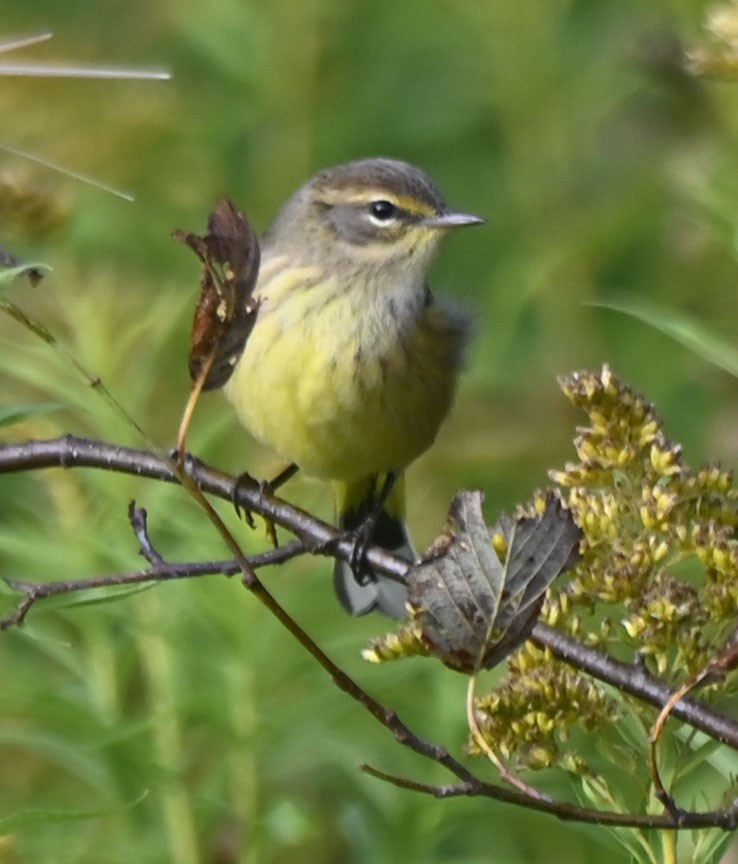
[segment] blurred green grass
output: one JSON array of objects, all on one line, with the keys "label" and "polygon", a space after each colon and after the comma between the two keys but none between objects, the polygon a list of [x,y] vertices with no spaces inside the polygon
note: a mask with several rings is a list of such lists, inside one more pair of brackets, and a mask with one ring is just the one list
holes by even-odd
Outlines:
[{"label": "blurred green grass", "polygon": [[[680,310],[731,342],[738,310],[736,236],[738,86],[695,81],[675,67],[674,49],[701,41],[706,3],[683,0],[524,0],[514,3],[374,0],[181,3],[4,0],[0,37],[53,29],[55,40],[16,57],[166,67],[175,74],[170,84],[2,79],[0,143],[27,149],[136,194],[130,205],[0,153],[0,185],[12,181],[56,215],[47,231],[41,214],[0,207],[0,245],[22,258],[49,262],[55,270],[36,290],[17,282],[9,296],[53,331],[93,375],[98,375],[159,446],[171,446],[188,389],[185,358],[198,275],[194,259],[168,237],[173,228],[200,230],[213,203],[226,193],[262,228],[293,189],[320,167],[362,155],[385,154],[416,161],[436,178],[452,204],[488,216],[487,227],[452,238],[434,270],[432,285],[476,310],[478,336],[455,413],[434,448],[410,474],[410,520],[421,547],[439,531],[451,493],[464,485],[486,489],[490,516],[526,498],[570,453],[575,416],[556,389],[556,374],[607,363],[655,401],[690,462],[719,457],[731,465],[737,455],[735,379],[652,328],[601,306],[628,293],[658,308]],[[0,723],[1,861],[16,862],[359,862],[524,862],[565,847],[569,861],[630,860],[606,835],[485,802],[428,800],[384,786],[357,771],[362,762],[439,783],[449,779],[403,750],[331,684],[233,580],[209,579],[145,591],[105,605],[48,604],[33,610],[26,627],[3,634]],[[154,540],[171,560],[222,556],[218,539],[188,498],[176,489],[95,472],[51,471],[3,478],[0,487],[0,576],[56,580],[133,569],[140,564],[124,512],[130,497],[148,508]],[[459,749],[464,743],[464,680],[420,660],[376,670],[359,660],[359,649],[385,622],[345,618],[332,597],[326,564],[306,561],[268,575],[268,583],[335,659],[426,735]],[[1,318],[3,406],[45,401],[67,408],[1,431],[5,440],[72,432],[139,446],[139,437],[60,357],[9,319]],[[190,442],[193,451],[227,470],[270,475],[276,460],[247,440],[218,394],[205,396]],[[299,478],[285,492],[311,510],[330,515],[325,489]],[[221,511],[251,550],[264,546],[263,532],[249,532],[223,507]]]}]

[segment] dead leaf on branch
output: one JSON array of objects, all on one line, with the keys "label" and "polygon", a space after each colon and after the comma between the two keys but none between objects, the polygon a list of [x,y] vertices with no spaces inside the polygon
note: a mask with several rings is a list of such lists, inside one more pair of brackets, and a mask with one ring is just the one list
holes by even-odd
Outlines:
[{"label": "dead leaf on branch", "polygon": [[581,531],[555,493],[548,493],[542,515],[513,519],[504,515],[492,533],[501,537],[505,551],[504,560],[498,557],[482,513],[482,492],[462,492],[454,498],[445,531],[429,549],[421,562],[407,572],[409,600],[415,625],[423,642],[449,667],[467,673],[494,666],[526,639],[536,620],[546,591],[555,578],[577,562]]},{"label": "dead leaf on branch", "polygon": [[201,389],[218,389],[228,381],[254,324],[258,304],[252,296],[257,279],[260,261],[260,250],[257,236],[245,215],[236,209],[228,199],[222,199],[209,217],[207,234],[201,235],[176,230],[172,236],[191,248],[202,262],[201,293],[194,318],[189,359],[189,370],[193,385],[197,385],[201,376],[206,375]]}]

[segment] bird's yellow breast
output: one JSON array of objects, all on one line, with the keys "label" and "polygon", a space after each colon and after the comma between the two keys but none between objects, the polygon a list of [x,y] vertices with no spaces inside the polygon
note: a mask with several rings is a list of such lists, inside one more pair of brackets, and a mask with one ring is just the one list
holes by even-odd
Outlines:
[{"label": "bird's yellow breast", "polygon": [[393,297],[369,289],[338,285],[334,278],[322,281],[316,268],[286,268],[284,258],[263,261],[256,294],[261,299],[257,320],[225,392],[243,424],[255,437],[309,474],[319,478],[343,481],[404,468],[431,445],[452,401],[464,333],[443,310],[418,298]]}]

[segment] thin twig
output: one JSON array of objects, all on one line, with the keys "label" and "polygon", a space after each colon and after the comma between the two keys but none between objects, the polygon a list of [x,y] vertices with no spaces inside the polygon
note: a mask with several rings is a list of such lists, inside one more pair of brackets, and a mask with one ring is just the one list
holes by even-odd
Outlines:
[{"label": "thin twig", "polygon": [[129,521],[140,544],[140,551],[144,558],[152,565],[160,565],[165,563],[164,559],[155,548],[149,536],[147,520],[147,513],[146,509],[136,505],[135,501],[130,501],[128,509]]},{"label": "thin twig", "polygon": [[370,775],[396,786],[442,799],[457,797],[486,797],[512,804],[518,804],[531,810],[548,813],[564,821],[586,822],[593,824],[642,829],[671,829],[687,827],[693,829],[717,827],[729,831],[734,830],[738,824],[738,817],[732,809],[706,813],[690,813],[688,824],[678,824],[668,815],[660,816],[645,814],[627,814],[610,811],[597,811],[562,802],[553,802],[540,798],[530,798],[519,791],[490,784],[476,778],[472,781],[457,784],[435,785],[418,782],[411,779],[387,773],[366,764],[361,766],[362,770]]},{"label": "thin twig", "polygon": [[527,783],[505,764],[485,738],[479,726],[475,704],[476,700],[476,693],[477,673],[470,676],[467,691],[466,707],[467,721],[472,738],[475,744],[479,749],[499,771],[501,779],[509,783],[530,798],[552,801],[550,797],[533,786]]},{"label": "thin twig", "polygon": [[[169,456],[68,435],[56,438],[0,445],[0,474],[59,467],[90,467],[180,484],[173,460]],[[185,460],[187,474],[202,492],[233,503],[271,520],[302,540],[314,553],[349,561],[353,548],[351,541],[344,539],[338,530],[308,513],[276,497],[258,484],[236,483],[233,477],[210,467],[188,455]],[[389,577],[401,582],[408,567],[407,561],[376,548],[367,551],[367,565]]]},{"label": "thin twig", "polygon": [[[15,610],[0,621],[0,631],[22,624],[30,608],[37,602],[49,597],[84,591],[106,588],[119,588],[132,585],[202,577],[216,575],[232,576],[242,571],[237,562],[231,559],[205,562],[162,563],[143,570],[49,583],[36,583],[23,580],[5,579],[6,585],[23,595]],[[272,549],[248,557],[248,563],[253,569],[285,563],[306,552],[304,545],[297,539],[276,549]]]},{"label": "thin twig", "polygon": [[717,675],[723,675],[735,668],[738,658],[738,631],[734,631],[727,640],[725,646],[718,655],[712,658],[700,669],[691,675],[666,701],[653,724],[649,737],[649,765],[656,796],[675,818],[681,818],[685,811],[677,805],[672,795],[666,788],[661,776],[658,764],[658,743],[664,727],[670,715],[675,712],[676,705],[690,692]]}]

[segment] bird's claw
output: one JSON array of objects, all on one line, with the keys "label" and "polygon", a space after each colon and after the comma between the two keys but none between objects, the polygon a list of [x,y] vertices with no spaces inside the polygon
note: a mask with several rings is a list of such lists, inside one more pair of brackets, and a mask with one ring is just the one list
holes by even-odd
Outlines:
[{"label": "bird's claw", "polygon": [[235,511],[239,519],[243,519],[251,529],[255,529],[256,525],[251,511],[241,505],[239,498],[239,493],[242,488],[249,486],[258,485],[261,491],[261,484],[247,472],[243,472],[237,476],[231,489],[230,498]]},{"label": "bird's claw", "polygon": [[364,585],[371,581],[371,574],[367,572],[366,561],[367,554],[372,544],[376,519],[370,515],[359,526],[344,533],[343,538],[352,543],[352,548],[348,563],[358,583]]}]

